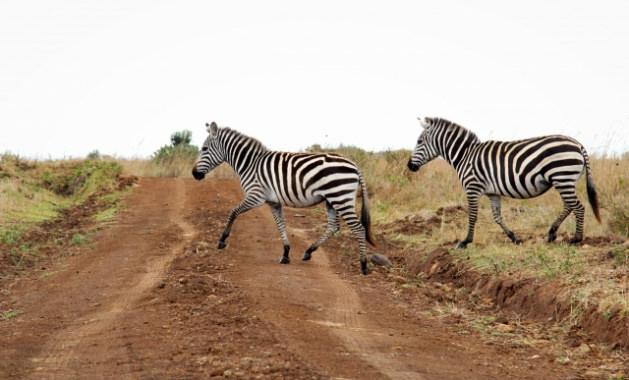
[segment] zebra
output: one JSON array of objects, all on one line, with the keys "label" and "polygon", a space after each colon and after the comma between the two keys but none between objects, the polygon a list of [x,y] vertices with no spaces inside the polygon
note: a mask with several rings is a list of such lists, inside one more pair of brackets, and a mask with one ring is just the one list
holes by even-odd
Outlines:
[{"label": "zebra", "polygon": [[481,142],[474,133],[454,123],[442,118],[418,118],[423,129],[408,163],[409,170],[416,172],[421,167],[438,156],[446,160],[456,171],[459,179],[466,193],[468,206],[468,229],[466,238],[458,243],[457,248],[464,248],[473,241],[479,198],[486,194],[490,200],[493,218],[512,242],[518,244],[522,242],[504,222],[501,216],[501,196],[524,199],[536,197],[553,187],[558,191],[563,201],[564,209],[548,230],[548,242],[556,241],[558,227],[572,211],[576,218],[576,233],[569,243],[576,244],[583,241],[584,208],[577,196],[575,187],[584,170],[586,174],[588,200],[599,223],[601,222],[596,191],[592,176],[588,154],[582,144],[570,137],[559,135],[544,136],[515,141],[489,141]]},{"label": "zebra", "polygon": [[[238,176],[246,198],[229,213],[226,225],[218,243],[218,249],[225,249],[234,221],[239,215],[265,204],[269,205],[283,244],[283,254],[279,260],[280,264],[289,264],[290,243],[287,235],[282,206],[302,208],[325,202],[327,214],[327,228],[321,237],[308,247],[301,260],[307,261],[311,259],[311,254],[340,228],[340,220],[343,219],[350,228],[355,238],[359,242],[361,271],[365,276],[368,272],[366,254],[366,241],[376,246],[371,234],[367,187],[362,174],[353,162],[337,154],[309,153],[291,153],[268,150],[260,141],[227,127],[219,128],[216,123],[206,124],[208,134],[192,171],[193,178],[201,181],[206,174],[225,161],[231,166]],[[356,194],[359,187],[362,193],[362,208],[360,221],[356,211]]]}]

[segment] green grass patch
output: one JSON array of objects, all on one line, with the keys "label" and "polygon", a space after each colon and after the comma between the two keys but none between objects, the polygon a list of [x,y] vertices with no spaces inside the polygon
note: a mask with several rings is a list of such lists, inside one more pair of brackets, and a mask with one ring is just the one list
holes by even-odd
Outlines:
[{"label": "green grass patch", "polygon": [[518,246],[508,243],[503,244],[496,244],[483,247],[471,245],[465,250],[452,249],[451,253],[456,257],[463,260],[474,268],[482,272],[490,272],[496,274],[511,274],[517,272],[526,276],[553,279],[561,276],[569,278],[582,274],[587,263],[587,256],[580,255],[576,247],[563,244],[529,244]]},{"label": "green grass patch", "polygon": [[0,229],[0,243],[8,245],[14,244],[19,241],[20,238],[22,234],[22,230],[20,228],[16,227],[7,227],[9,228]]},{"label": "green grass patch", "polygon": [[16,317],[22,313],[18,310],[10,310],[6,311],[0,312],[0,319],[6,321],[7,321]]},{"label": "green grass patch", "polygon": [[89,242],[89,238],[88,237],[84,235],[79,233],[74,233],[71,239],[71,244],[74,245],[83,245]]},{"label": "green grass patch", "polygon": [[113,220],[116,215],[118,211],[118,207],[111,207],[99,212],[93,216],[93,220],[98,223],[108,222],[109,221]]},{"label": "green grass patch", "polygon": [[0,264],[19,269],[28,267],[37,261],[39,249],[44,246],[79,246],[87,244],[90,240],[83,227],[72,230],[69,234],[59,233],[37,227],[60,216],[64,210],[82,205],[87,207],[79,209],[79,216],[68,216],[81,218],[85,213],[100,211],[92,218],[96,223],[112,219],[117,211],[122,195],[126,193],[120,190],[122,167],[118,162],[96,159],[86,160],[28,161],[14,155],[0,155],[0,222]]}]

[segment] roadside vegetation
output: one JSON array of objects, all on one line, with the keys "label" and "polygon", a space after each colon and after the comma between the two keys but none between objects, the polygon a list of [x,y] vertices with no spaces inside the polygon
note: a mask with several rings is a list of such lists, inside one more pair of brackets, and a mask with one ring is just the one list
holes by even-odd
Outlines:
[{"label": "roadside vegetation", "polygon": [[[86,244],[89,240],[89,231],[78,227],[107,222],[113,218],[119,206],[119,202],[126,186],[130,181],[121,177],[122,166],[114,161],[102,160],[99,155],[92,159],[80,160],[39,161],[29,160],[10,154],[2,154],[0,160],[0,278],[33,265],[47,256],[49,245],[60,247]],[[76,225],[65,233],[54,236],[49,233],[63,223]]]},{"label": "roadside vegetation", "polygon": [[[198,157],[199,151],[199,147],[191,144],[192,136],[192,132],[188,130],[181,130],[173,133],[170,138],[170,143],[161,147],[153,153],[149,159],[122,159],[116,160],[125,168],[123,173],[143,177],[191,177],[191,171]],[[208,178],[235,178],[235,175],[227,165],[221,165],[208,176]]]},{"label": "roadside vegetation", "polygon": [[[474,242],[465,250],[453,250],[456,241],[465,237],[467,229],[467,204],[465,194],[454,171],[445,161],[437,159],[414,173],[407,170],[406,165],[411,151],[366,152],[358,148],[343,146],[326,150],[341,154],[354,160],[362,170],[368,182],[373,222],[382,236],[401,246],[407,263],[420,263],[430,252],[439,247],[449,248],[449,252],[469,267],[482,273],[519,278],[536,278],[563,283],[573,289],[575,313],[593,303],[598,304],[602,312],[619,309],[629,317],[629,191],[629,152],[619,157],[593,157],[591,164],[601,207],[602,223],[596,221],[587,200],[584,178],[578,184],[579,195],[586,208],[585,240],[582,246],[571,246],[566,243],[575,230],[575,220],[571,214],[561,226],[557,243],[546,243],[546,235],[550,225],[563,209],[561,199],[554,189],[539,197],[526,200],[503,199],[502,214],[506,224],[524,240],[524,244],[517,246],[512,244],[492,218],[490,205],[486,196],[481,200]],[[409,276],[417,275],[410,268]],[[323,150],[315,145],[311,150]]]},{"label": "roadside vegetation", "polygon": [[[466,198],[453,169],[443,160],[438,159],[414,173],[407,170],[406,165],[411,151],[405,150],[370,152],[350,145],[330,148],[313,145],[306,151],[315,152],[334,152],[352,159],[361,169],[368,182],[373,225],[383,238],[402,248],[398,250],[407,266],[404,270],[411,280],[420,274],[413,268],[426,259],[430,252],[438,248],[448,248],[450,253],[468,267],[481,273],[518,279],[532,278],[564,284],[571,289],[576,314],[595,303],[603,313],[620,309],[624,315],[629,315],[629,194],[626,190],[629,183],[629,153],[616,157],[593,157],[591,162],[600,204],[603,223],[597,223],[587,202],[584,179],[578,185],[579,195],[586,207],[585,241],[583,245],[576,247],[565,244],[576,228],[574,217],[570,215],[560,228],[557,242],[550,244],[545,241],[549,226],[562,210],[562,201],[554,189],[537,198],[525,200],[503,199],[502,213],[504,221],[526,242],[518,246],[512,244],[493,220],[488,199],[482,198],[474,242],[467,250],[453,250],[456,241],[464,237],[467,225]],[[122,161],[125,172],[142,176],[174,176],[189,177],[198,153],[198,148],[190,144],[191,136],[187,130],[171,135],[171,144],[161,148],[147,161]],[[235,173],[224,163],[213,171],[209,177],[218,178],[235,178]]]}]

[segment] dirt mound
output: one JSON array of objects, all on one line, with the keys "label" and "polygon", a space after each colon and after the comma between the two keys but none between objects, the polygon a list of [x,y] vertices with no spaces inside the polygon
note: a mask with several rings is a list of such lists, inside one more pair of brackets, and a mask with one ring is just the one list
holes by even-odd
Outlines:
[{"label": "dirt mound", "polygon": [[590,237],[586,236],[581,243],[583,245],[606,247],[610,245],[615,244],[629,243],[629,242],[619,237],[609,236],[598,236]]},{"label": "dirt mound", "polygon": [[441,207],[436,211],[435,215],[426,216],[416,215],[408,215],[399,220],[382,226],[382,230],[395,233],[401,233],[407,235],[425,234],[430,236],[444,224],[452,221],[452,219],[458,218],[466,214],[466,210],[463,206],[457,205],[455,206]]},{"label": "dirt mound", "polygon": [[426,218],[416,215],[409,215],[401,220],[391,224],[389,226],[385,226],[385,229],[390,229],[396,232],[408,235],[420,234],[425,233],[429,235],[432,234],[433,230],[438,229],[442,222],[442,219],[438,216],[433,216]]},{"label": "dirt mound", "polygon": [[[287,350],[287,346],[280,342],[269,324],[256,316],[249,306],[254,303],[237,285],[225,278],[224,273],[233,270],[233,264],[226,263],[226,258],[203,240],[187,246],[184,253],[175,259],[165,279],[152,291],[150,304],[158,305],[157,319],[151,319],[152,326],[143,326],[160,330],[163,342],[171,342],[159,355],[171,363],[155,372],[163,376],[183,376],[187,378],[295,378],[319,379],[324,377],[303,363],[301,359]],[[207,218],[198,218],[201,224]]]},{"label": "dirt mound", "polygon": [[[451,283],[459,287],[464,287],[470,290],[471,295],[489,297],[496,306],[531,318],[542,319],[562,320],[568,317],[576,305],[571,298],[571,294],[568,288],[556,282],[542,281],[533,278],[523,279],[514,279],[506,277],[498,277],[482,274],[468,268],[464,263],[456,261],[445,248],[440,248],[431,252],[426,259],[415,268],[410,269],[416,273],[422,273],[429,279],[434,281]],[[598,305],[590,305],[583,313],[578,325],[574,326],[575,331],[581,330],[594,340],[629,349],[629,318],[621,312],[620,306],[603,313],[598,310]]]},{"label": "dirt mound", "polygon": [[466,208],[460,205],[453,205],[455,206],[439,207],[435,213],[439,216],[451,216],[468,213],[467,212]]}]

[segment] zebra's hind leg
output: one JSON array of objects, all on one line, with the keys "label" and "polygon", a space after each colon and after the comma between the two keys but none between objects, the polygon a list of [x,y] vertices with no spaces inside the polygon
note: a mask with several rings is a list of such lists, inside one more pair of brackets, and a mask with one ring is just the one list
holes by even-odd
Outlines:
[{"label": "zebra's hind leg", "polygon": [[497,195],[488,195],[491,203],[493,219],[503,230],[505,234],[509,237],[512,242],[516,244],[521,244],[522,240],[517,237],[512,230],[508,228],[502,219],[501,212],[501,197]]},{"label": "zebra's hind leg", "polygon": [[282,208],[281,204],[277,203],[271,203],[269,205],[271,209],[273,217],[275,221],[279,231],[281,239],[283,243],[283,254],[279,261],[280,264],[289,264],[290,262],[289,254],[290,250],[290,245],[287,234],[286,230],[284,217]]},{"label": "zebra's hind leg", "polygon": [[559,216],[553,223],[550,228],[548,232],[548,237],[547,242],[551,242],[555,241],[557,237],[556,233],[559,227],[565,219],[571,212],[572,211],[570,207],[568,207],[564,202],[564,208]]},{"label": "zebra's hind leg", "polygon": [[352,232],[353,236],[357,239],[359,243],[360,261],[361,271],[363,275],[367,275],[369,273],[367,265],[366,250],[366,235],[365,229],[361,223],[356,213],[354,204],[344,203],[346,204],[333,205],[338,215],[340,215],[346,223]]},{"label": "zebra's hind leg", "polygon": [[476,192],[468,192],[467,196],[468,204],[468,232],[466,238],[462,241],[457,244],[457,249],[463,249],[467,247],[467,245],[473,241],[475,225],[476,224],[478,209],[478,202],[480,194]]},{"label": "zebra's hind leg", "polygon": [[553,182],[553,185],[559,192],[564,204],[564,209],[559,216],[551,226],[548,235],[548,241],[551,242],[556,239],[556,232],[560,225],[571,212],[574,212],[576,219],[576,229],[574,237],[569,240],[570,245],[580,243],[583,239],[584,207],[577,197],[576,191],[574,182],[569,183]]},{"label": "zebra's hind leg", "polygon": [[302,260],[306,261],[310,260],[313,252],[317,250],[320,245],[324,243],[327,239],[339,230],[340,226],[340,222],[337,213],[329,202],[326,202],[326,208],[328,217],[326,230],[323,235],[306,250],[303,256]]}]

